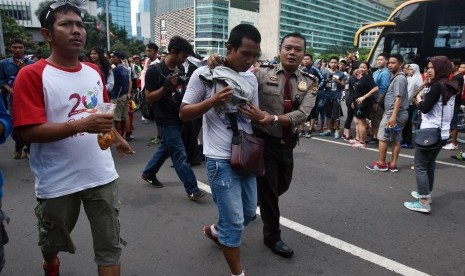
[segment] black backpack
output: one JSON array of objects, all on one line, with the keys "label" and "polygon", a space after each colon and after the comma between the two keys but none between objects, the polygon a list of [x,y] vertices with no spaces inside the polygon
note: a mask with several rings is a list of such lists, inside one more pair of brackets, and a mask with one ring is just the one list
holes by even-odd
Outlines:
[{"label": "black backpack", "polygon": [[[140,103],[140,107],[141,113],[144,118],[152,121],[155,119],[155,115],[153,105],[155,104],[147,102],[145,96],[145,88],[146,87],[142,88]],[[162,76],[161,68],[160,67],[160,63],[157,63],[153,65],[156,69],[156,73]]]},{"label": "black backpack", "polygon": [[140,108],[142,116],[146,119],[154,121],[154,115],[153,104],[150,103],[146,101],[145,94],[145,86],[142,90],[141,94],[140,103]]}]

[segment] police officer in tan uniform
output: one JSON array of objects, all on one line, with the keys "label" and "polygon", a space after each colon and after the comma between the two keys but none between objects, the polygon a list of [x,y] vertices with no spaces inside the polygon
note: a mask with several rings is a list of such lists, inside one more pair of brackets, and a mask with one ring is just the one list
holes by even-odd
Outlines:
[{"label": "police officer in tan uniform", "polygon": [[[265,140],[264,156],[265,166],[265,176],[257,178],[259,200],[261,215],[264,225],[263,229],[265,245],[275,253],[286,258],[292,257],[294,253],[281,239],[279,224],[280,213],[279,208],[279,196],[288,190],[292,178],[293,166],[293,149],[297,143],[298,136],[297,127],[306,120],[315,103],[314,93],[317,88],[317,81],[310,75],[299,70],[299,66],[303,59],[306,47],[306,38],[299,33],[292,33],[283,37],[280,48],[280,64],[274,65],[257,67],[254,72],[258,79],[259,97],[259,107],[249,103],[245,106],[238,107],[243,116],[256,119],[260,113],[263,120],[253,122],[255,126],[254,133]],[[208,63],[212,68],[222,62],[220,56],[214,55],[208,59]]]},{"label": "police officer in tan uniform", "polygon": [[[283,37],[280,48],[280,63],[272,66],[259,67],[255,72],[259,85],[259,108],[267,113],[267,118],[256,130],[257,135],[265,140],[264,158],[266,175],[257,179],[261,216],[264,224],[263,231],[265,245],[275,253],[286,258],[291,258],[295,252],[281,240],[279,225],[280,212],[279,207],[279,196],[288,190],[292,178],[293,168],[293,149],[297,143],[298,135],[296,131],[299,125],[306,120],[315,103],[315,97],[311,92],[316,88],[312,83],[318,84],[311,76],[298,69],[304,57],[306,46],[306,38],[299,33],[291,33]],[[287,78],[289,78],[289,87],[285,87]],[[290,90],[290,97],[286,95],[286,90]]]}]

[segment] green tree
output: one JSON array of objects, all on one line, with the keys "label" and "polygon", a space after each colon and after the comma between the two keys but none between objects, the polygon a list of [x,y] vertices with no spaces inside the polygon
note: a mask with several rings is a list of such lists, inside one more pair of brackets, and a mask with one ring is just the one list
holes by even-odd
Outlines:
[{"label": "green tree", "polygon": [[[100,14],[95,17],[86,12],[84,12],[83,21],[85,23],[86,35],[87,39],[84,51],[86,54],[90,48],[97,46],[107,50],[107,37],[106,33],[108,29],[105,25],[106,19],[106,14]],[[110,38],[110,44],[111,50],[116,50],[124,52],[129,55],[130,54],[140,53],[146,48],[142,41],[133,38],[129,39],[127,37],[127,32],[122,28],[110,22],[110,28],[111,33]],[[42,10],[46,9],[51,1],[46,2],[42,2],[34,13],[38,18]],[[100,22],[100,28],[96,27]]]},{"label": "green tree", "polygon": [[47,52],[47,48],[43,43],[39,44],[33,41],[31,33],[28,33],[24,27],[17,24],[16,20],[2,13],[1,15],[2,19],[4,40],[5,45],[5,49],[8,49],[8,42],[13,38],[21,38],[25,45],[26,53],[35,53],[39,54]]},{"label": "green tree", "polygon": [[38,7],[36,11],[35,12],[36,17],[39,18],[40,18],[40,13],[41,15],[42,10],[47,9],[50,4],[53,1],[43,1],[45,2],[41,2]]},{"label": "green tree", "polygon": [[358,49],[359,53],[359,60],[362,61],[366,61],[368,60],[368,56],[370,52],[371,49],[369,48],[360,48]]}]

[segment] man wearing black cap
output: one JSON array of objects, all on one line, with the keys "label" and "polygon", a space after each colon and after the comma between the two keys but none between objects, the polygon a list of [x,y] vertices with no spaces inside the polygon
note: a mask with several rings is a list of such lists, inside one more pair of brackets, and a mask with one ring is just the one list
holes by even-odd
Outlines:
[{"label": "man wearing black cap", "polygon": [[115,65],[113,72],[115,82],[114,87],[109,96],[110,96],[111,102],[116,104],[114,115],[115,127],[120,133],[122,136],[121,129],[121,123],[122,121],[126,122],[126,131],[129,131],[128,100],[132,87],[131,80],[129,76],[129,72],[126,68],[122,63],[122,61],[125,57],[124,53],[116,51],[110,53],[111,63]]}]

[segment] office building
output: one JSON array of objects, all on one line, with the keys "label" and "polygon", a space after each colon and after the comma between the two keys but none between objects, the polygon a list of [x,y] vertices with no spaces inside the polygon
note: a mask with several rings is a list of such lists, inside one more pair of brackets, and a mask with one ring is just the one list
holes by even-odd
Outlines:
[{"label": "office building", "polygon": [[[42,42],[43,38],[40,32],[40,22],[38,18],[35,14],[36,10],[38,10],[39,4],[43,1],[34,0],[30,1],[8,0],[0,0],[0,10],[3,14],[15,19],[18,25],[23,26],[32,36],[33,41],[38,42]],[[87,11],[91,16],[96,16],[97,12],[97,5],[95,0],[90,0],[84,5],[80,7],[83,11]]]},{"label": "office building", "polygon": [[154,21],[151,24],[151,38],[153,39],[161,33],[156,34],[155,27],[156,29],[156,25],[160,23],[159,19],[154,18],[162,14],[166,14],[174,12],[185,9],[194,7],[194,0],[150,0],[150,9],[151,17]]},{"label": "office building", "polygon": [[229,5],[229,1],[221,0],[195,0],[195,48],[198,53],[205,56],[215,53],[225,54],[225,49],[228,33]]},{"label": "office building", "polygon": [[145,45],[146,44],[150,41],[151,35],[153,31],[153,26],[152,22],[153,22],[150,12],[150,0],[140,0],[139,3],[138,10],[136,14],[136,37],[137,39],[143,41]]},{"label": "office building", "polygon": [[153,28],[153,24],[150,23],[153,22],[149,12],[139,12],[137,13],[136,14],[136,36],[137,40],[141,40],[145,44],[149,43],[151,36],[151,28]]},{"label": "office building", "polygon": [[259,14],[258,15],[259,5],[259,0],[230,0],[229,16],[228,21],[228,26],[229,26],[227,34],[229,34],[232,28],[240,24],[249,24],[253,25],[258,28]]},{"label": "office building", "polygon": [[371,0],[314,0],[310,1],[304,0],[260,0],[259,17],[259,29],[262,35],[262,57],[268,59],[277,56],[279,52],[279,43],[284,35],[293,32],[300,32],[306,37],[307,43],[307,48],[313,48],[314,53],[320,53],[326,50],[334,48],[352,47],[355,32],[363,25],[372,22],[386,20],[392,10],[392,8]]},{"label": "office building", "polygon": [[[124,29],[127,33],[127,37],[130,38],[132,37],[131,11],[130,0],[107,0],[109,3],[109,9],[110,19],[112,23]],[[105,4],[106,0],[102,0],[97,0],[97,5],[101,13],[105,13]]]},{"label": "office building", "polygon": [[179,0],[175,1],[159,0],[152,0],[150,9],[155,13],[153,25],[154,29],[153,41],[159,45],[162,49],[166,49],[171,36],[178,35],[183,37],[194,44],[195,51],[204,56],[214,53],[225,54],[225,49],[228,36],[231,28],[241,23],[245,23],[252,24],[258,27],[258,18],[259,0],[233,0],[229,1],[225,0]]},{"label": "office building", "polygon": [[150,8],[151,2],[150,0],[139,0],[138,11],[139,12],[150,12]]},{"label": "office building", "polygon": [[158,16],[158,15],[172,12],[192,7],[194,6],[194,0],[152,0],[151,5],[152,3],[151,8],[153,11],[154,16]]},{"label": "office building", "polygon": [[372,28],[367,30],[360,35],[360,48],[372,48],[374,45],[383,28],[377,27],[376,28]]},{"label": "office building", "polygon": [[179,10],[166,13],[155,16],[154,23],[155,36],[153,41],[159,46],[161,51],[166,51],[170,39],[174,36],[180,36],[188,40],[192,44],[194,44],[194,8],[190,7]]},{"label": "office building", "polygon": [[235,26],[242,23],[252,24],[258,28],[258,13],[259,5],[258,0],[247,1],[243,0],[233,0],[229,1],[223,0],[195,0],[195,50],[203,56],[207,56],[213,53],[218,53],[222,55],[226,55],[226,45],[230,31]]}]

